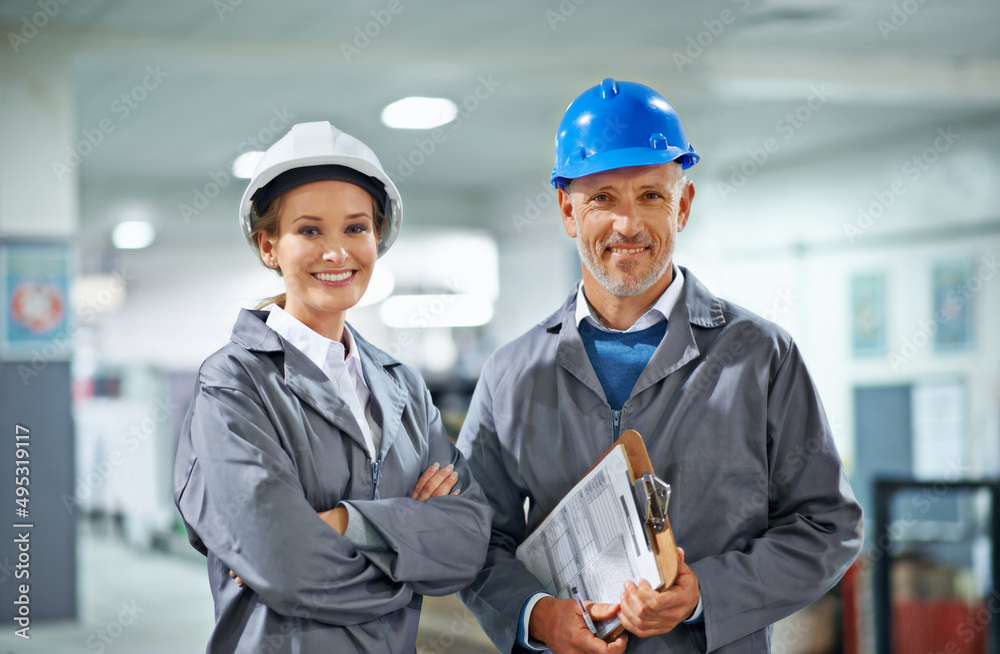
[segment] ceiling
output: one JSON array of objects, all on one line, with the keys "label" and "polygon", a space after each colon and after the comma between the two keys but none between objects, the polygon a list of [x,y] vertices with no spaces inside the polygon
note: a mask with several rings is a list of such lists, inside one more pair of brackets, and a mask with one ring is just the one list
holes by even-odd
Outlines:
[{"label": "ceiling", "polygon": [[[138,200],[151,207],[162,236],[159,247],[175,247],[191,239],[191,222],[183,211],[213,179],[222,181],[232,159],[255,139],[268,146],[290,122],[326,119],[370,144],[401,188],[411,224],[498,229],[487,207],[504,206],[505,188],[542,188],[551,167],[552,138],[563,108],[581,91],[607,75],[644,82],[662,92],[681,114],[688,136],[703,158],[696,174],[718,178],[779,129],[779,120],[814,99],[816,128],[795,133],[779,153],[784,166],[829,152],[847,152],[946,120],[995,120],[1000,114],[1000,4],[994,0],[860,0],[833,3],[814,0],[716,0],[708,2],[561,0],[491,2],[395,0],[267,3],[260,0],[66,0],[36,38],[21,46],[13,65],[56,47],[66,52],[78,132],[110,119],[115,128],[80,166],[81,212],[80,239],[85,249],[105,249],[118,205]],[[378,121],[384,105],[408,95],[445,96],[464,106],[464,116],[446,128],[430,154],[429,131],[391,130]],[[243,182],[225,182],[220,201],[197,224],[203,236],[233,243],[236,204]],[[3,0],[0,21],[5,35],[41,9],[40,0]],[[132,93],[146,79],[157,85],[126,111],[120,97]]]}]

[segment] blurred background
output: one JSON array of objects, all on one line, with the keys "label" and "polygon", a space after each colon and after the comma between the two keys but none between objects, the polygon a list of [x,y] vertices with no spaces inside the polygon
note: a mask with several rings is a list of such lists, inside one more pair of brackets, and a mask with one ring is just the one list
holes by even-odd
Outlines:
[{"label": "blurred background", "polygon": [[[203,559],[187,545],[171,496],[172,455],[199,363],[226,342],[237,312],[282,289],[281,280],[261,266],[240,236],[236,210],[255,158],[296,122],[327,119],[372,147],[404,196],[405,226],[350,321],[368,339],[423,371],[451,430],[457,433],[482,364],[493,350],[558,309],[580,275],[575,245],[561,230],[549,177],[555,129],[568,102],[606,76],[641,82],[658,90],[674,105],[702,161],[688,173],[698,193],[675,257],[716,293],[781,324],[797,339],[817,382],[842,456],[867,515],[865,554],[841,585],[811,608],[777,625],[775,652],[998,652],[996,588],[1000,419],[1000,5],[994,0],[854,0],[718,0],[699,2],[548,0],[498,3],[396,0],[266,3],[256,0],[4,0],[0,5],[0,453],[0,652],[202,652],[213,622]],[[492,652],[471,616],[452,597],[434,601],[423,617],[419,652]],[[16,537],[30,531],[30,641],[17,635],[20,597]],[[13,468],[30,454],[31,503],[17,504]],[[397,111],[386,108],[412,97],[445,100]]]}]

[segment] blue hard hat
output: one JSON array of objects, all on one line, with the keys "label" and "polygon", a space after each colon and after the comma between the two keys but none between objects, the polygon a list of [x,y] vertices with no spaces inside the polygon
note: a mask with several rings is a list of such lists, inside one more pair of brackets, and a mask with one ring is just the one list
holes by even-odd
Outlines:
[{"label": "blue hard hat", "polygon": [[555,164],[550,182],[557,188],[563,186],[565,180],[623,167],[679,162],[684,170],[692,166],[700,159],[686,138],[677,113],[658,92],[642,84],[608,78],[584,92],[569,105],[560,123],[555,141]]}]

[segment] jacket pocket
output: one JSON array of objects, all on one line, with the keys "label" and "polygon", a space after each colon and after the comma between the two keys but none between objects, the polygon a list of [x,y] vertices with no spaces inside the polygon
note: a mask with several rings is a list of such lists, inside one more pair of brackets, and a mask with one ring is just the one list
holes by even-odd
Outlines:
[{"label": "jacket pocket", "polygon": [[695,647],[697,652],[704,654],[707,649],[707,637],[705,631],[705,627],[703,623],[688,625],[688,632],[692,642]]}]

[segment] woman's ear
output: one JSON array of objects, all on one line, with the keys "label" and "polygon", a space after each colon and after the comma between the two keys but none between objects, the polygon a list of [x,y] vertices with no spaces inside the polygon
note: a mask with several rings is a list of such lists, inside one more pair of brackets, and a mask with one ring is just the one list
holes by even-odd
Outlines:
[{"label": "woman's ear", "polygon": [[260,256],[265,265],[271,268],[276,268],[280,265],[277,259],[277,249],[274,241],[270,239],[265,231],[261,230],[257,235]]}]

